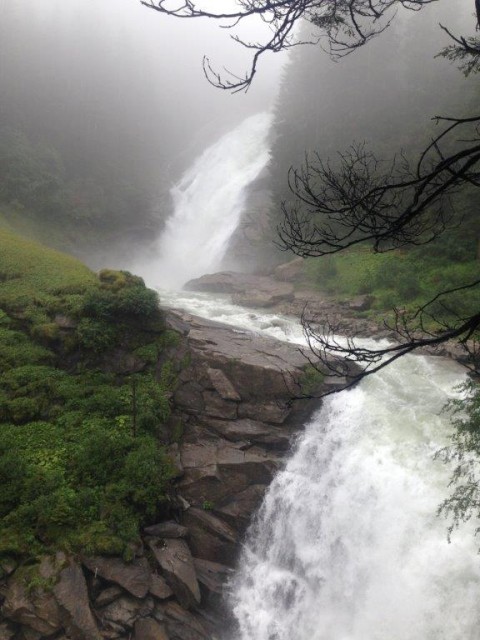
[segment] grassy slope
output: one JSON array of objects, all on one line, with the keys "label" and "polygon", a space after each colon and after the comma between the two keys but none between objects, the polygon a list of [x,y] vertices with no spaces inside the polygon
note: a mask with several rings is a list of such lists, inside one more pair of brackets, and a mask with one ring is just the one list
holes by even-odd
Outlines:
[{"label": "grassy slope", "polygon": [[[141,525],[158,517],[168,486],[170,464],[158,443],[157,432],[168,415],[168,389],[173,379],[169,365],[157,376],[155,369],[158,354],[171,338],[164,329],[155,293],[145,288],[142,280],[124,272],[105,272],[98,277],[75,259],[0,229],[0,555],[32,556],[49,548],[81,549],[93,552],[125,552],[130,542],[137,537]],[[139,373],[110,373],[112,348],[136,355],[143,366]],[[134,387],[138,402],[131,402]]]},{"label": "grassy slope", "polygon": [[[404,251],[397,250],[383,254],[374,254],[366,248],[353,250],[329,257],[308,260],[306,268],[306,282],[339,299],[348,299],[358,295],[368,294],[373,296],[372,308],[369,314],[380,318],[394,308],[415,309],[441,291],[460,286],[477,278],[479,270],[479,262],[470,251],[457,256],[441,250],[433,252],[427,247]],[[463,316],[473,313],[480,307],[480,292],[473,290],[448,297],[447,305]],[[446,318],[449,313],[438,304],[430,310],[440,319]]]}]

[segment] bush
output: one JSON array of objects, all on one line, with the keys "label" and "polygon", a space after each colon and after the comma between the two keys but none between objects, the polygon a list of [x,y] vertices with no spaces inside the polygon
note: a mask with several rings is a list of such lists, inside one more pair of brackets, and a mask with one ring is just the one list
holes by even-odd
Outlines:
[{"label": "bush", "polygon": [[[114,275],[109,275],[108,285],[100,288],[91,290],[86,295],[82,312],[89,317],[110,321],[117,321],[123,318],[149,318],[158,312],[158,296],[155,291],[146,288],[142,279],[120,271],[117,279],[112,282]],[[118,272],[107,272],[113,274]]]},{"label": "bush", "polygon": [[[450,412],[454,429],[450,441],[450,445],[437,452],[436,457],[448,464],[453,470],[451,477],[450,486],[454,487],[452,494],[440,506],[437,512],[452,520],[448,530],[450,538],[453,531],[459,527],[461,523],[473,518],[478,520],[480,516],[480,385],[476,382],[470,380],[464,384],[461,390],[464,394],[463,398],[454,400],[447,404],[445,410]],[[480,535],[480,528],[477,526],[475,533]]]},{"label": "bush", "polygon": [[[123,553],[138,535],[141,524],[156,519],[166,497],[172,472],[169,460],[156,441],[156,431],[169,415],[169,392],[175,381],[174,368],[165,363],[158,381],[156,366],[159,354],[173,341],[173,335],[163,332],[155,292],[147,290],[142,279],[125,272],[103,271],[97,280],[91,272],[75,260],[0,233],[0,431],[0,554],[7,553],[29,558],[53,548],[94,553]],[[128,353],[147,354],[145,366],[141,374],[129,375],[113,374],[95,370],[104,359],[90,357],[112,349],[117,343]],[[57,313],[75,320],[67,329],[60,328],[54,320]]]},{"label": "bush", "polygon": [[76,334],[78,345],[83,348],[98,354],[113,348],[117,340],[117,331],[115,327],[104,320],[98,320],[90,318],[84,318],[77,324]]}]

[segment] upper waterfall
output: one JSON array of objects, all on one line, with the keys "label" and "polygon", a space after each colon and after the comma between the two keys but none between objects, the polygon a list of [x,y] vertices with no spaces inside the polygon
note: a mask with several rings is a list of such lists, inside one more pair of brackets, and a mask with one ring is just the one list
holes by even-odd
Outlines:
[{"label": "upper waterfall", "polygon": [[246,188],[258,176],[269,160],[268,135],[272,119],[270,113],[261,113],[245,119],[239,126],[222,137],[199,156],[171,191],[175,211],[168,220],[158,243],[158,259],[145,270],[149,283],[166,288],[178,288],[190,279],[218,269],[227,249],[229,241],[239,223],[245,203]]}]

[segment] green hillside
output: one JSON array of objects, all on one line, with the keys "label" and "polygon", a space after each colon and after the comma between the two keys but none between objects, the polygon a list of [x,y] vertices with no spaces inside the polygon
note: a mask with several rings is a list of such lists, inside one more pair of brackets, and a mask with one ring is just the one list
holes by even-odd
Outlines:
[{"label": "green hillside", "polygon": [[169,362],[156,372],[157,357],[173,338],[165,329],[156,293],[146,288],[142,280],[126,272],[103,271],[97,276],[75,259],[0,230],[0,554],[28,557],[49,548],[79,549],[95,552],[128,553],[129,544],[137,538],[140,526],[156,518],[164,507],[172,469],[157,436],[169,414],[168,391],[174,377]]}]

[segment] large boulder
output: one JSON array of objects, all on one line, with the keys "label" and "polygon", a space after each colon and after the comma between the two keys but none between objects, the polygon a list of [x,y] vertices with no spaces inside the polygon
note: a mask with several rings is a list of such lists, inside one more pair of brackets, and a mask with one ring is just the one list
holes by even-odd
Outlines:
[{"label": "large boulder", "polygon": [[216,293],[234,293],[245,286],[245,277],[241,274],[231,271],[227,271],[211,274],[206,274],[198,278],[188,281],[183,288],[188,291],[200,291]]},{"label": "large boulder", "polygon": [[282,425],[287,419],[293,418],[297,408],[306,402],[291,399],[300,393],[301,381],[308,363],[307,357],[301,353],[296,345],[287,344],[266,336],[261,336],[218,323],[178,312],[169,312],[174,315],[178,314],[189,322],[191,328],[187,338],[189,350],[189,365],[181,373],[174,396],[174,405],[178,409],[192,415],[232,420],[242,417]]},{"label": "large boulder", "polygon": [[4,603],[1,612],[4,618],[39,633],[42,637],[48,637],[60,631],[63,625],[62,612],[56,599],[50,588],[57,578],[58,568],[53,558],[45,557],[37,567],[17,570],[8,580]]},{"label": "large boulder", "polygon": [[193,554],[198,558],[222,563],[229,566],[233,566],[237,557],[238,547],[238,536],[236,530],[221,519],[209,511],[192,507],[183,514],[183,521],[188,526],[190,533],[190,544]]},{"label": "large boulder", "polygon": [[83,557],[82,562],[90,571],[106,580],[117,584],[134,596],[138,598],[144,598],[150,589],[151,581],[151,571],[147,560],[144,558],[137,559],[129,563],[124,562],[121,558],[96,556],[92,557]]},{"label": "large boulder", "polygon": [[193,612],[186,610],[176,602],[172,601],[160,606],[158,610],[161,615],[167,630],[169,637],[176,640],[211,640],[213,635],[206,625],[204,620],[198,615]]},{"label": "large boulder", "polygon": [[102,640],[94,618],[90,609],[89,598],[86,581],[80,565],[70,558],[66,567],[60,572],[58,581],[53,589],[54,596],[62,612],[63,621],[63,625],[68,635],[73,640]]},{"label": "large boulder", "polygon": [[138,619],[151,615],[154,609],[154,603],[153,599],[149,598],[142,600],[125,595],[98,611],[99,616],[103,624],[103,632],[120,631],[123,638],[123,633],[132,629]]},{"label": "large boulder", "polygon": [[201,597],[192,556],[189,548],[185,541],[181,539],[154,539],[149,542],[150,548],[154,555],[163,574],[174,593],[182,605],[187,608],[196,606],[200,603]]},{"label": "large boulder", "polygon": [[185,284],[184,289],[192,291],[206,291],[214,293],[232,293],[232,300],[236,303],[251,307],[271,307],[282,302],[294,300],[294,289],[290,283],[274,280],[268,277],[249,274],[243,274],[230,271],[204,275]]},{"label": "large boulder", "polygon": [[232,421],[228,421],[216,419],[212,419],[205,421],[208,426],[221,437],[229,441],[238,442],[243,442],[249,444],[259,444],[267,448],[282,450],[287,450],[290,444],[291,434],[284,429],[276,427],[266,423],[245,418]]}]

